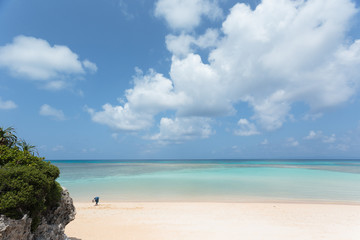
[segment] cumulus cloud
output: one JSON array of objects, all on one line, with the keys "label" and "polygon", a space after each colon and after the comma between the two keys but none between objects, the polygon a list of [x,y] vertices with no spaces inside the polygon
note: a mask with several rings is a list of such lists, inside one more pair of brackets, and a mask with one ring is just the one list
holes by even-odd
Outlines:
[{"label": "cumulus cloud", "polygon": [[41,106],[39,113],[40,115],[45,116],[51,117],[56,120],[65,120],[65,116],[62,110],[57,110],[59,109],[54,108],[47,104],[45,104]]},{"label": "cumulus cloud", "polygon": [[97,112],[89,107],[87,110],[91,115],[93,121],[110,126],[115,129],[122,130],[129,130],[134,131],[149,128],[153,123],[153,116],[162,111],[176,109],[181,105],[185,105],[188,101],[187,97],[181,92],[175,92],[172,82],[161,74],[151,70],[145,75],[138,69],[136,69],[137,73],[133,80],[135,86],[131,89],[127,89],[125,94],[127,102],[122,105],[114,106],[110,104],[103,105],[103,110]]},{"label": "cumulus cloud", "polygon": [[5,110],[13,109],[17,108],[17,106],[13,101],[9,100],[2,100],[1,96],[0,98],[0,109]]},{"label": "cumulus cloud", "polygon": [[137,111],[151,114],[155,114],[162,111],[172,109],[176,109],[187,104],[189,100],[188,100],[186,95],[181,90],[175,92],[173,82],[169,79],[151,69],[148,74],[144,75],[142,71],[136,68],[137,74],[133,79],[134,83],[134,88],[126,90],[126,97],[131,108]]},{"label": "cumulus cloud", "polygon": [[158,0],[155,5],[155,16],[164,18],[168,24],[171,28],[176,29],[190,30],[195,27],[199,25],[203,16],[205,16],[211,19],[216,19],[222,17],[222,11],[217,4],[216,1],[208,0]]},{"label": "cumulus cloud", "polygon": [[189,140],[197,138],[208,138],[213,132],[211,127],[209,123],[210,119],[204,118],[194,117],[196,118],[177,118],[173,119],[167,118],[162,118],[160,122],[160,132],[150,137],[151,140],[164,141],[176,141]]},{"label": "cumulus cloud", "polygon": [[322,131],[315,131],[311,130],[307,136],[303,138],[306,140],[314,140],[319,139],[324,143],[334,143],[336,140],[336,135],[334,134],[329,135],[331,136],[324,135]]},{"label": "cumulus cloud", "polygon": [[179,56],[185,56],[191,52],[192,51],[191,46],[195,42],[195,38],[194,37],[187,34],[181,34],[177,36],[171,34],[166,36],[166,45],[168,50],[173,54]]},{"label": "cumulus cloud", "polygon": [[311,130],[307,136],[303,138],[307,140],[308,140],[320,138],[322,137],[322,132],[320,131],[316,131],[316,132],[312,130]]},{"label": "cumulus cloud", "polygon": [[184,116],[195,116],[210,117],[234,113],[234,108],[232,107],[231,100],[227,96],[227,88],[221,84],[221,78],[217,72],[210,66],[202,62],[200,56],[195,54],[190,54],[184,59],[179,59],[173,56],[170,74],[176,90],[184,93],[189,99],[189,103],[178,108],[178,114]]},{"label": "cumulus cloud", "polygon": [[[159,127],[180,124],[177,119],[198,118],[210,118],[233,115],[244,102],[253,110],[253,115],[248,117],[255,123],[241,121],[239,133],[249,131],[258,132],[257,128],[268,131],[273,131],[279,128],[292,117],[291,110],[294,103],[302,102],[309,106],[311,112],[305,115],[309,119],[315,120],[329,108],[345,103],[357,92],[360,77],[360,40],[351,40],[346,37],[351,18],[357,13],[356,5],[349,0],[314,0],[310,1],[272,0],[263,0],[254,10],[244,3],[237,3],[230,10],[220,29],[210,29],[200,36],[193,29],[199,25],[202,17],[210,15],[211,10],[206,9],[216,1],[200,0],[158,0],[155,7],[155,15],[165,18],[171,28],[180,32],[169,34],[166,38],[167,49],[173,54],[168,78],[154,71],[134,79],[134,87],[125,92],[126,101],[118,105],[105,104],[102,111],[90,110],[93,120],[121,130],[140,130],[154,126],[154,117],[160,113],[167,114],[170,110],[172,117],[161,116],[166,120]],[[207,61],[201,58],[206,54],[197,52],[199,49],[208,53]],[[159,132],[158,138],[166,138],[165,130]],[[289,145],[298,145],[297,140],[289,141]],[[325,141],[334,141],[335,137],[331,137]]]},{"label": "cumulus cloud", "polygon": [[94,73],[97,69],[96,65],[88,60],[80,61],[78,55],[70,50],[67,46],[57,45],[52,46],[45,40],[38,38],[20,35],[14,38],[12,43],[0,47],[0,66],[9,70],[11,74],[15,76],[40,82],[47,87],[44,88],[59,90],[64,87],[68,81],[76,77],[83,76],[88,70]]},{"label": "cumulus cloud", "polygon": [[[213,132],[210,125],[210,120],[205,117],[187,116],[189,115],[197,115],[190,112],[199,111],[198,115],[211,115],[214,113],[206,113],[206,111],[214,111],[214,106],[216,99],[210,102],[205,102],[194,109],[192,107],[196,101],[201,101],[201,95],[194,97],[197,93],[192,94],[185,94],[192,86],[185,83],[179,83],[176,90],[172,81],[151,69],[145,76],[142,71],[136,68],[137,74],[133,79],[134,87],[125,91],[126,101],[121,105],[104,104],[102,111],[96,111],[90,108],[85,108],[90,114],[93,121],[99,123],[107,125],[116,130],[122,130],[137,131],[150,128],[154,122],[154,116],[164,111],[184,109],[179,116],[174,119],[164,117],[160,120],[159,133],[152,135],[146,139],[161,141],[179,141],[188,140],[196,138],[208,138]],[[208,73],[206,68],[197,74],[201,75]],[[208,72],[210,81],[213,74]]]},{"label": "cumulus cloud", "polygon": [[138,112],[132,110],[129,104],[125,104],[124,106],[114,106],[107,103],[102,106],[102,111],[97,112],[93,109],[87,107],[86,109],[91,116],[93,121],[102,124],[107,125],[116,130],[126,130],[133,131],[142,130],[151,126],[153,121],[153,116],[150,114]]},{"label": "cumulus cloud", "polygon": [[83,67],[87,69],[91,72],[93,73],[97,72],[97,67],[95,63],[93,63],[86,59],[86,61],[85,59],[82,63]]},{"label": "cumulus cloud", "polygon": [[253,108],[255,113],[254,118],[262,125],[264,129],[269,130],[274,130],[281,127],[283,123],[286,119],[288,117],[288,113],[290,109],[290,103],[286,101],[287,97],[284,90],[278,90],[263,100],[261,97],[254,98],[254,97],[249,98],[248,101]]},{"label": "cumulus cloud", "polygon": [[246,101],[254,108],[255,117],[262,127],[268,130],[274,130],[282,126],[288,116],[292,103],[299,101],[309,104],[312,109],[320,109],[340,104],[348,100],[354,93],[357,82],[356,78],[360,73],[357,67],[358,58],[351,55],[358,56],[358,41],[348,44],[344,36],[348,27],[349,21],[356,11],[354,4],[347,0],[311,1],[286,1],[264,0],[254,11],[244,4],[236,4],[233,8],[223,24],[223,32],[225,36],[216,49],[211,52],[209,58],[211,68],[223,77],[221,81],[223,85],[228,86],[228,95],[232,96],[232,101]]},{"label": "cumulus cloud", "polygon": [[166,45],[168,50],[174,55],[178,57],[186,57],[189,53],[193,52],[195,47],[202,49],[210,48],[216,46],[218,39],[219,34],[217,30],[215,29],[207,29],[207,30],[203,35],[196,37],[193,36],[188,34],[182,33],[179,35],[174,35],[170,34],[166,36]]},{"label": "cumulus cloud", "polygon": [[256,124],[251,123],[246,119],[240,119],[238,122],[238,126],[241,128],[234,131],[235,136],[236,135],[241,136],[249,136],[256,135],[260,134],[257,129],[255,125]]}]

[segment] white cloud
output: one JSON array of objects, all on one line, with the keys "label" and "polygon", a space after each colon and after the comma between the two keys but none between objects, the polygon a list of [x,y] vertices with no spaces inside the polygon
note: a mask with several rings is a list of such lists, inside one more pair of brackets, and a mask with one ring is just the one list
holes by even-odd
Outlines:
[{"label": "white cloud", "polygon": [[191,46],[195,42],[195,38],[189,35],[183,33],[177,36],[173,35],[167,35],[166,38],[166,45],[168,50],[173,54],[177,56],[185,56],[191,52],[192,51]]},{"label": "white cloud", "polygon": [[106,104],[102,106],[102,111],[97,112],[90,108],[86,109],[91,116],[93,121],[102,124],[107,125],[113,129],[135,131],[142,130],[151,126],[153,121],[151,114],[144,113],[138,112],[132,110],[129,104],[125,104],[124,106],[113,106],[110,104]]},{"label": "white cloud", "polygon": [[91,62],[90,61],[86,59],[86,60],[83,61],[82,64],[84,67],[85,68],[89,70],[89,71],[93,73],[97,72],[97,68],[98,69],[95,63]]},{"label": "white cloud", "polygon": [[124,0],[119,0],[118,5],[120,9],[123,16],[128,20],[130,20],[134,18],[134,15],[129,11],[128,6]]},{"label": "white cloud", "polygon": [[337,135],[333,134],[330,136],[324,136],[322,141],[325,143],[334,143],[336,140],[336,136]]},{"label": "white cloud", "polygon": [[241,136],[249,136],[256,135],[260,134],[257,129],[255,125],[256,124],[251,123],[246,119],[240,119],[238,122],[238,126],[241,128],[234,131],[235,136],[236,135]]},{"label": "white cloud", "polygon": [[291,137],[287,139],[287,146],[295,147],[299,146],[299,142],[295,139]]},{"label": "white cloud", "polygon": [[[195,117],[208,118],[231,115],[235,113],[240,103],[247,103],[254,113],[248,118],[254,120],[254,126],[269,131],[273,131],[279,128],[292,117],[291,110],[294,103],[302,102],[310,106],[310,113],[323,113],[327,109],[347,102],[358,90],[360,75],[360,40],[352,41],[346,37],[351,18],[356,14],[355,4],[349,0],[313,0],[309,1],[275,0],[263,0],[254,10],[245,4],[239,3],[232,7],[221,28],[208,30],[205,34],[199,36],[193,28],[200,24],[201,17],[211,15],[208,6],[217,2],[201,0],[159,0],[156,4],[155,14],[166,19],[172,28],[179,31],[178,35],[168,35],[166,39],[167,48],[173,54],[169,78],[153,71],[146,75],[135,77],[133,88],[126,91],[124,102],[117,106],[104,105],[104,110],[99,112],[89,111],[94,121],[106,124],[117,129],[128,130],[141,130],[153,126],[155,116],[163,112],[165,121],[160,127],[178,123],[173,119],[191,118]],[[208,58],[206,62],[195,52],[199,49],[208,51]],[[307,114],[307,119],[320,117],[322,114]],[[171,119],[167,117],[168,111],[176,118]],[[299,144],[295,139],[290,145]],[[159,138],[169,135],[164,133]],[[330,137],[327,141],[334,141]]]},{"label": "white cloud", "polygon": [[[217,48],[210,53],[210,67],[222,77],[221,81],[228,89],[228,93],[234,101],[247,101],[254,108],[256,120],[267,130],[273,130],[281,127],[287,118],[293,102],[302,101],[309,104],[313,109],[319,109],[340,104],[348,100],[354,93],[357,80],[355,76],[360,76],[357,66],[358,58],[349,56],[359,56],[357,43],[346,45],[344,34],[348,27],[350,18],[356,13],[354,4],[347,0],[282,1],[265,0],[252,11],[249,6],[242,4],[236,4],[223,24],[223,32],[225,36]],[[338,56],[347,55],[347,62]]]},{"label": "white cloud", "polygon": [[157,73],[151,69],[147,75],[143,75],[143,73],[138,69],[136,69],[138,75],[134,77],[134,88],[126,90],[126,97],[128,101],[129,106],[135,111],[154,115],[160,112],[165,110],[176,109],[187,104],[189,100],[185,94],[181,91],[175,91],[174,86],[171,80],[166,78],[161,74]]},{"label": "white cloud", "polygon": [[134,88],[126,90],[126,94],[125,94],[127,101],[121,106],[113,106],[110,104],[103,105],[103,111],[96,112],[96,111],[87,107],[87,111],[91,114],[93,121],[110,126],[115,129],[122,130],[129,130],[133,131],[142,130],[151,127],[153,123],[153,116],[162,111],[176,109],[188,103],[188,98],[181,92],[175,92],[172,82],[161,74],[159,74],[152,70],[151,69],[147,75],[145,75],[137,68],[137,74],[134,78]]},{"label": "white cloud", "polygon": [[324,143],[334,143],[336,140],[336,135],[334,134],[329,135],[331,136],[327,136],[322,133],[322,131],[315,131],[311,130],[308,135],[309,136],[304,137],[305,140],[309,140],[322,139],[320,140]]},{"label": "white cloud", "polygon": [[50,81],[41,86],[41,88],[49,90],[60,90],[66,88],[68,85],[66,81],[58,81],[54,80],[56,81]]},{"label": "white cloud", "polygon": [[287,96],[284,90],[278,90],[271,95],[264,99],[260,97],[256,98],[249,98],[249,102],[253,107],[255,113],[254,117],[262,126],[265,130],[271,131],[280,128],[285,121],[288,116],[288,113],[290,109],[290,105],[287,101]]},{"label": "white cloud", "polygon": [[205,33],[202,35],[201,35],[196,39],[195,44],[201,48],[207,48],[214,47],[217,45],[219,37],[219,33],[217,29],[207,29]]},{"label": "white cloud", "polygon": [[190,30],[200,24],[202,16],[205,16],[211,19],[216,19],[222,17],[222,11],[217,4],[216,1],[206,0],[157,0],[155,7],[155,16],[164,18],[170,27],[174,29],[179,29]]},{"label": "white cloud", "polygon": [[269,143],[268,139],[264,139],[261,143],[263,145],[268,145]]},{"label": "white cloud", "polygon": [[182,33],[181,34],[176,36],[171,34],[166,36],[166,45],[168,50],[174,55],[178,57],[186,57],[188,54],[193,52],[195,47],[197,47],[201,49],[212,48],[210,47],[215,47],[218,41],[219,34],[217,30],[213,29],[207,29],[207,31],[202,35],[198,37],[195,37],[188,34]]},{"label": "white cloud", "polygon": [[185,59],[180,59],[173,56],[170,74],[171,78],[174,84],[174,89],[177,91],[183,92],[189,99],[188,103],[178,108],[178,114],[184,116],[194,116],[209,117],[232,114],[234,110],[231,103],[231,99],[228,98],[226,86],[222,85],[221,78],[217,72],[207,64],[202,63],[200,55],[190,54]]},{"label": "white cloud", "polygon": [[0,111],[1,109],[4,110],[8,110],[17,108],[17,106],[13,101],[9,100],[2,100],[1,96],[0,99]]},{"label": "white cloud", "polygon": [[[15,76],[28,79],[35,81],[39,81],[43,83],[48,84],[47,88],[54,89],[60,89],[63,87],[59,87],[59,82],[69,81],[76,77],[83,76],[86,72],[87,69],[94,73],[97,69],[95,64],[87,60],[80,62],[77,55],[66,46],[56,45],[52,46],[45,40],[21,35],[14,38],[12,43],[0,47],[0,67],[6,68]],[[58,83],[54,83],[55,80]]]},{"label": "white cloud", "polygon": [[54,108],[47,104],[43,104],[40,109],[39,114],[43,116],[48,116],[53,118],[57,120],[65,120],[65,116],[62,110],[57,110],[59,109]]},{"label": "white cloud", "polygon": [[312,130],[311,130],[308,135],[309,136],[304,137],[304,139],[309,140],[313,139],[322,138],[323,135],[321,131],[316,131],[316,132]]},{"label": "white cloud", "polygon": [[211,127],[209,123],[210,120],[206,118],[200,118],[197,117],[193,118],[177,118],[173,119],[167,118],[162,118],[160,122],[160,132],[148,138],[152,140],[163,141],[176,141],[189,140],[197,138],[208,138],[213,132]]}]

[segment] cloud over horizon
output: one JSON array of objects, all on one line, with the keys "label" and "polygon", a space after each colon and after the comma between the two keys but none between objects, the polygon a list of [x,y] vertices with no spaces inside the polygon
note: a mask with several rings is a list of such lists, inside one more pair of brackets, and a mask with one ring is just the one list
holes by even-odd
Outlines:
[{"label": "cloud over horizon", "polygon": [[209,123],[211,119],[205,118],[193,117],[195,118],[177,118],[173,119],[169,118],[161,118],[159,127],[160,131],[156,134],[150,137],[149,139],[158,141],[163,142],[180,142],[186,140],[190,140],[198,138],[207,138],[214,133]]},{"label": "cloud over horizon", "polygon": [[[273,131],[282,127],[291,117],[292,104],[299,102],[306,104],[313,115],[320,115],[327,109],[347,102],[357,93],[360,76],[360,40],[347,38],[346,33],[350,26],[350,20],[358,11],[351,0],[334,0],[290,1],[264,0],[254,9],[242,3],[237,3],[231,8],[220,29],[210,28],[203,34],[188,30],[200,25],[202,16],[208,16],[209,12],[199,9],[198,4],[216,4],[216,1],[199,1],[158,0],[156,4],[155,15],[164,18],[173,31],[167,35],[165,41],[168,49],[173,55],[169,72],[170,78],[166,78],[163,74],[150,70],[148,74],[134,77],[134,87],[125,91],[126,101],[116,106],[105,104],[102,111],[89,110],[93,121],[104,124],[118,130],[131,130],[140,131],[154,126],[155,116],[161,113],[172,112],[171,116],[161,117],[158,134],[153,135],[152,140],[165,139],[178,139],[192,131],[199,138],[210,135],[211,126],[208,121],[203,122],[204,129],[189,131],[177,131],[171,132],[170,127],[177,129],[185,123],[198,126],[198,119],[213,119],[220,117],[233,115],[240,110],[236,108],[236,103],[247,103],[254,113],[250,116],[242,116],[234,133],[240,136],[251,136],[259,133],[258,127],[266,131]],[[186,21],[177,17],[182,14],[184,6],[193,5]],[[295,139],[288,139],[289,145],[296,147],[299,143]],[[198,49],[207,51],[208,60],[198,53]],[[330,136],[329,142],[334,141]]]}]

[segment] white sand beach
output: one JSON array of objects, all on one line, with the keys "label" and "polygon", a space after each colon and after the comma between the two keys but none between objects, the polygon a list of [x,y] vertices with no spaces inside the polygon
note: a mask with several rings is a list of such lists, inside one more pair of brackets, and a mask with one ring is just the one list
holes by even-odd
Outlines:
[{"label": "white sand beach", "polygon": [[101,202],[99,206],[95,206],[91,203],[75,202],[77,212],[76,219],[66,227],[66,235],[73,240],[131,240],[226,240],[230,239],[253,240],[360,240],[360,205],[332,204],[286,203],[229,203],[197,202]]}]

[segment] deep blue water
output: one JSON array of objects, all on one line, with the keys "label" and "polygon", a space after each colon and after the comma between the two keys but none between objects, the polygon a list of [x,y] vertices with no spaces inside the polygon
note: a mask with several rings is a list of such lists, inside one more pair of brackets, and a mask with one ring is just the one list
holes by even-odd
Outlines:
[{"label": "deep blue water", "polygon": [[51,162],[60,168],[61,172],[59,182],[68,189],[75,200],[88,201],[95,195],[100,195],[102,200],[117,201],[219,201],[223,202],[244,201],[309,201],[332,202],[345,202],[360,203],[360,160],[355,160],[59,160]]}]

